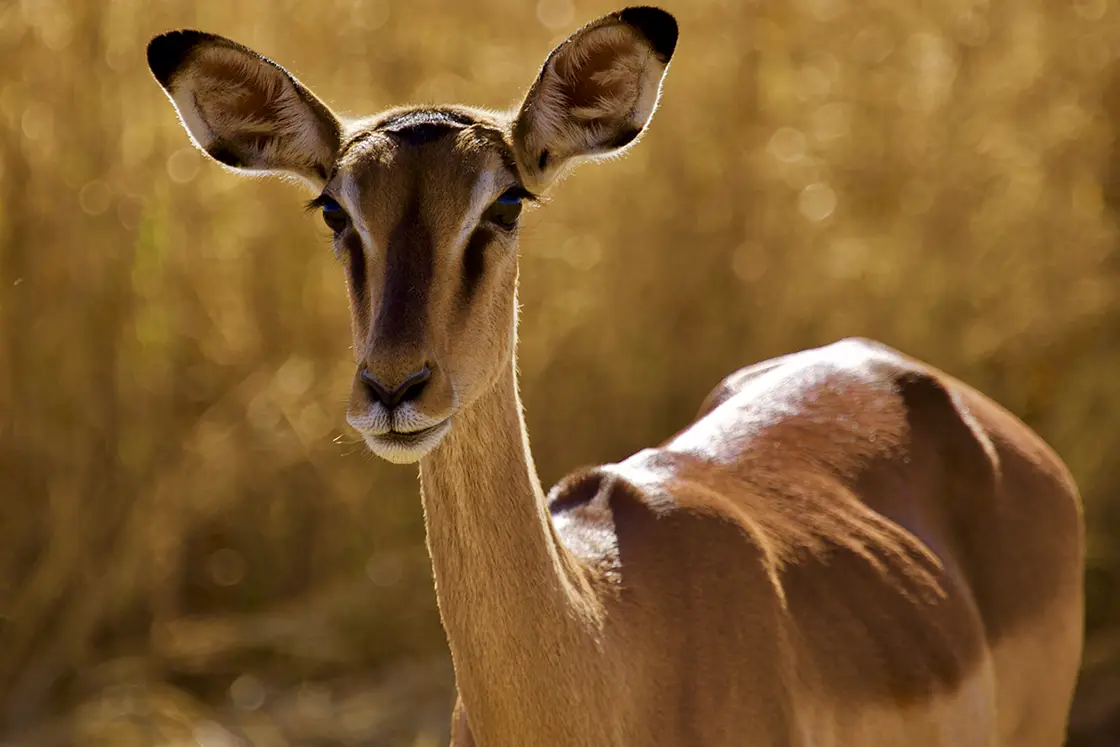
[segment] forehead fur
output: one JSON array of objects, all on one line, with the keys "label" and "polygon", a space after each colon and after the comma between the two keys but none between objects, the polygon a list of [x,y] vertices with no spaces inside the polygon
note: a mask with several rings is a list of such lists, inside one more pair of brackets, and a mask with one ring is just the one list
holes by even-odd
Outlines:
[{"label": "forehead fur", "polygon": [[392,110],[353,125],[346,136],[326,189],[342,201],[370,247],[383,244],[399,222],[406,219],[433,232],[430,238],[436,244],[458,245],[464,239],[462,225],[473,225],[487,204],[505,190],[522,184],[509,139],[508,123],[495,114],[461,107],[412,107]]},{"label": "forehead fur", "polygon": [[385,150],[419,148],[452,135],[457,146],[477,152],[478,147],[492,150],[506,167],[521,181],[511,141],[511,125],[508,116],[495,112],[463,106],[420,107],[414,106],[390,109],[375,116],[350,122],[347,127],[338,156],[338,167],[354,167],[356,159],[352,156],[357,151],[368,157],[371,151],[379,151],[382,155],[373,160],[384,162]]}]

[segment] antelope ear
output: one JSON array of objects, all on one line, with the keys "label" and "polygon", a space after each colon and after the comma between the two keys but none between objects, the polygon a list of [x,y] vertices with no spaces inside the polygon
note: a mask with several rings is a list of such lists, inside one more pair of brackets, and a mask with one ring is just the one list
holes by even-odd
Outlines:
[{"label": "antelope ear", "polygon": [[239,169],[287,172],[301,177],[318,188],[324,185],[333,164],[341,141],[341,125],[331,110],[281,66],[243,46],[221,36],[190,30],[179,30],[157,36],[148,44],[147,57],[150,69],[173,103],[186,130],[199,148],[223,164]]},{"label": "antelope ear", "polygon": [[537,189],[553,181],[563,167],[583,157],[609,155],[629,145],[642,133],[656,108],[662,82],[678,39],[678,25],[670,13],[653,7],[632,7],[613,13],[584,26],[551,52],[514,120],[513,136],[519,164],[524,179]]}]

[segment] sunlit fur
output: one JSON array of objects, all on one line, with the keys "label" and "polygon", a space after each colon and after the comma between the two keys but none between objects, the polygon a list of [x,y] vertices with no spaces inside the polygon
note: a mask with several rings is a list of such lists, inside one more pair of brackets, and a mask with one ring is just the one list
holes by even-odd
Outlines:
[{"label": "sunlit fur", "polygon": [[294,173],[321,192],[314,205],[338,205],[350,218],[334,242],[348,273],[357,367],[394,392],[420,370],[431,374],[420,393],[388,410],[356,373],[348,417],[375,453],[393,462],[419,462],[425,519],[442,622],[448,635],[459,697],[451,720],[455,747],[786,747],[1059,747],[1081,653],[1083,528],[1077,489],[1060,459],[1021,421],[967,385],[885,346],[858,338],[761,363],[732,374],[708,397],[695,421],[661,446],[567,476],[546,497],[535,471],[518,395],[516,365],[517,231],[488,223],[487,210],[509,188],[540,195],[574,162],[619,151],[636,141],[654,111],[678,30],[664,11],[634,7],[593,21],[552,52],[517,111],[504,115],[457,106],[401,109],[343,124],[281,67],[226,39],[189,31],[157,38],[149,48],[149,63],[200,148],[231,167]]}]

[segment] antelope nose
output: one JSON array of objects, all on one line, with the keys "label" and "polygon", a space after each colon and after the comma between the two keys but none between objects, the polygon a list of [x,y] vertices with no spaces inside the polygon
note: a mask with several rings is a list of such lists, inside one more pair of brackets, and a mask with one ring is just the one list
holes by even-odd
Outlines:
[{"label": "antelope nose", "polygon": [[414,400],[421,395],[432,375],[429,365],[425,365],[418,371],[405,378],[399,385],[394,388],[387,387],[376,379],[364,365],[359,371],[359,379],[370,394],[387,408],[394,408],[402,402]]}]

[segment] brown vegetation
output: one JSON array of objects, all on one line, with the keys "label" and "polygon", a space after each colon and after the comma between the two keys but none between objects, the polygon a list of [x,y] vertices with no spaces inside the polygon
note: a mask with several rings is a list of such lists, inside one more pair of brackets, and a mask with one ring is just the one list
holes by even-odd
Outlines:
[{"label": "brown vegetation", "polygon": [[[22,0],[0,6],[0,733],[25,744],[155,745],[191,738],[203,745],[440,744],[445,736],[451,681],[424,548],[414,470],[377,463],[344,429],[343,409],[352,371],[342,277],[318,219],[301,214],[297,187],[229,175],[193,151],[144,63],[144,44],[162,30],[187,25],[229,35],[284,63],[340,111],[359,114],[408,101],[461,101],[500,108],[518,101],[549,46],[614,5],[591,1],[264,0],[187,2]],[[547,207],[528,214],[523,231],[521,361],[529,428],[545,482],[580,464],[618,459],[675,431],[723,374],[749,362],[853,334],[878,338],[977,385],[1020,415],[1063,454],[1083,489],[1090,532],[1088,644],[1072,744],[1095,747],[1120,743],[1120,532],[1120,255],[1116,217],[1120,202],[1120,9],[1106,1],[796,0],[778,3],[678,0],[682,36],[651,133],[624,160],[575,173]]]}]

